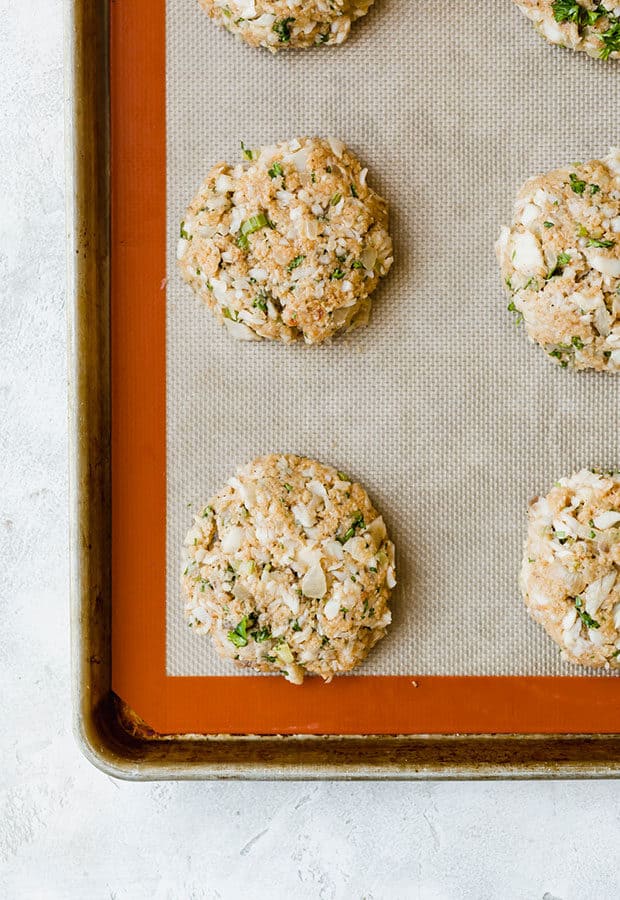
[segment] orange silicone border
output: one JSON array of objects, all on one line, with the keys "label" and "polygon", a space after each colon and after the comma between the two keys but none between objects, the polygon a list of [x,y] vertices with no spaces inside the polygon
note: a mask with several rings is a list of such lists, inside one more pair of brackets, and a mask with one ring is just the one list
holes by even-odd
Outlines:
[{"label": "orange silicone border", "polygon": [[[165,0],[135,0],[111,3],[112,255],[112,562],[113,584],[112,642],[113,690],[159,733],[354,734],[495,733],[620,733],[619,680],[594,678],[440,677],[345,677],[326,685],[313,678],[297,688],[278,678],[250,677],[187,678],[165,676],[165,522],[166,510],[165,305],[166,245]],[[248,50],[248,67],[255,51]]]}]

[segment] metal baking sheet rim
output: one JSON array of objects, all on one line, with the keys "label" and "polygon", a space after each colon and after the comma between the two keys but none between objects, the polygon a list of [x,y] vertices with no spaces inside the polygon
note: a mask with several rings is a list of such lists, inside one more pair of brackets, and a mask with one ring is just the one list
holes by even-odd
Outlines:
[{"label": "metal baking sheet rim", "polygon": [[109,195],[109,117],[108,0],[65,0],[65,88],[67,167],[67,215],[70,489],[71,619],[73,718],[77,742],[87,759],[110,776],[132,780],[187,779],[463,779],[620,777],[620,735],[531,735],[303,736],[159,735],[151,731],[111,690],[111,593],[110,554],[111,524],[109,288],[110,284]]}]

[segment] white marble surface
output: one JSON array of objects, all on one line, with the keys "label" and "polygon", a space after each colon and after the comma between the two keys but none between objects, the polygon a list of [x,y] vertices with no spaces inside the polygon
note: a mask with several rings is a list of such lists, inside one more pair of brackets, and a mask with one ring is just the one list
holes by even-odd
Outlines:
[{"label": "white marble surface", "polygon": [[65,380],[62,0],[0,0],[0,587],[0,899],[5,900],[142,900],[197,900],[201,898],[420,898],[424,900],[554,900],[610,900],[620,895],[620,782],[457,784],[133,784],[115,782],[90,766],[76,750],[70,728],[67,592],[67,457]]}]

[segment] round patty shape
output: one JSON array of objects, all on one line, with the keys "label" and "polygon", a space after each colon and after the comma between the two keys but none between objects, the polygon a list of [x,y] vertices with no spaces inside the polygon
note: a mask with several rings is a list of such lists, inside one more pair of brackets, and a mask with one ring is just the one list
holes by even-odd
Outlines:
[{"label": "round patty shape", "polygon": [[250,46],[267,48],[273,52],[290,48],[305,48],[325,44],[342,44],[348,37],[352,21],[365,15],[374,0],[279,0],[198,0],[208,15],[232,33],[240,35]]},{"label": "round patty shape", "polygon": [[318,343],[368,322],[371,294],[392,263],[392,244],[387,229],[387,204],[367,185],[367,171],[339,140],[301,139],[255,150],[244,149],[245,161],[233,166],[221,162],[211,170],[185,215],[177,254],[182,276],[238,340],[257,340],[263,337],[289,342],[301,338],[308,343]]},{"label": "round patty shape", "polygon": [[620,371],[620,150],[615,149],[606,159],[574,164],[530,179],[517,196],[512,226],[502,228],[496,248],[503,279],[510,296],[509,308],[523,322],[531,339],[539,344],[559,366],[613,372]]},{"label": "round patty shape", "polygon": [[568,478],[562,478],[545,498],[536,498],[530,505],[528,530],[521,575],[521,586],[526,605],[533,618],[543,626],[551,637],[562,649],[563,659],[589,667],[620,669],[620,472],[602,473],[597,470],[583,470]]},{"label": "round patty shape", "polygon": [[328,680],[359,665],[376,642],[382,638],[391,619],[387,601],[394,584],[394,548],[386,533],[386,528],[364,489],[330,466],[294,455],[270,455],[258,458],[238,472],[195,518],[185,543],[186,563],[182,580],[186,596],[185,610],[189,626],[197,633],[209,633],[219,654],[243,666],[284,675],[291,683],[300,684],[307,672]]},{"label": "round patty shape", "polygon": [[542,36],[550,43],[575,50],[586,52],[590,56],[607,60],[620,59],[620,4],[615,0],[611,0],[601,3],[596,0],[515,0],[518,6],[533,23]]}]

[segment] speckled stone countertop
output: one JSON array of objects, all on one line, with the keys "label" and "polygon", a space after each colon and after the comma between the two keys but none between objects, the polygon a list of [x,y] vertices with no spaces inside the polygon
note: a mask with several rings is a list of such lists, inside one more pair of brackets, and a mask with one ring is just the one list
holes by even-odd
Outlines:
[{"label": "speckled stone countertop", "polygon": [[201,898],[415,898],[421,900],[610,900],[620,895],[620,782],[545,783],[135,784],[115,782],[90,766],[81,756],[71,736],[69,686],[66,385],[64,272],[65,268],[62,0],[0,0],[0,205],[0,565],[0,722],[0,897],[4,900],[142,900],[197,900]]}]

